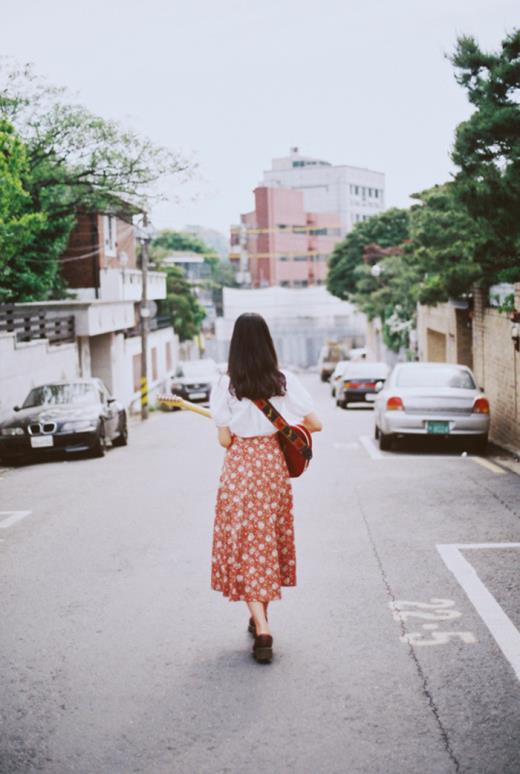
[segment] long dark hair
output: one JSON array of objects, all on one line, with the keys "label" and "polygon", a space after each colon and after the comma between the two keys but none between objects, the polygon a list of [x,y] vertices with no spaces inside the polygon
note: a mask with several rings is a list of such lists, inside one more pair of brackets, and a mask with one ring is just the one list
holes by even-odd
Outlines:
[{"label": "long dark hair", "polygon": [[230,390],[238,399],[247,398],[252,400],[284,395],[286,391],[286,379],[283,373],[279,370],[277,356],[271,335],[267,323],[261,315],[254,313],[244,313],[236,319],[231,340],[228,362],[228,372],[230,379]]}]

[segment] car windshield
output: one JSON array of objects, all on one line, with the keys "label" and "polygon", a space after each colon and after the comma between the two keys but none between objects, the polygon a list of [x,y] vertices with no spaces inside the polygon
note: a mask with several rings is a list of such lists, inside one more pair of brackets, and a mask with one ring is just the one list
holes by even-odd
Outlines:
[{"label": "car windshield", "polygon": [[52,385],[45,385],[32,389],[23,404],[23,408],[28,408],[47,405],[76,404],[94,404],[97,400],[96,388],[92,384],[72,383],[68,384]]},{"label": "car windshield", "polygon": [[445,366],[435,367],[418,365],[411,367],[405,367],[399,370],[396,376],[396,386],[403,387],[428,387],[470,389],[475,389],[475,384],[471,375],[467,370],[461,368],[450,366]]},{"label": "car windshield", "polygon": [[386,379],[388,372],[388,366],[384,363],[372,363],[364,361],[358,362],[349,362],[343,370],[343,376],[351,378],[361,378]]}]

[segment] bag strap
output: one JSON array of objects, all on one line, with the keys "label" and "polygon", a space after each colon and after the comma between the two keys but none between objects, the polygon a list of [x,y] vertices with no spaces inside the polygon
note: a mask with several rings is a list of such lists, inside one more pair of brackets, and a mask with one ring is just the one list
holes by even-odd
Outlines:
[{"label": "bag strap", "polygon": [[263,399],[258,399],[252,402],[263,412],[266,417],[274,426],[298,451],[306,460],[312,459],[312,448],[298,435],[277,410],[270,401]]}]

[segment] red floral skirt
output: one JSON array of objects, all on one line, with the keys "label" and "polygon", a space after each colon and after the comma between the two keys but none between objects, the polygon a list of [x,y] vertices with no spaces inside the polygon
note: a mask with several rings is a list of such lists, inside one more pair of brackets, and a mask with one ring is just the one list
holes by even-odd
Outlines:
[{"label": "red floral skirt", "polygon": [[226,453],[217,496],[213,538],[211,587],[233,601],[269,601],[281,598],[281,586],[296,586],[296,564],[292,506],[292,490],[286,463],[276,434],[246,438],[235,437]]}]

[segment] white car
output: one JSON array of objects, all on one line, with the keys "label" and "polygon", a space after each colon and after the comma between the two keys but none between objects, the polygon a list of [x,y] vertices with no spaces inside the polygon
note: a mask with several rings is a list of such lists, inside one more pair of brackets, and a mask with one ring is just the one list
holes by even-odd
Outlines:
[{"label": "white car", "polygon": [[375,436],[382,450],[390,449],[394,438],[413,436],[465,437],[471,439],[472,447],[480,454],[485,453],[489,431],[490,415],[489,402],[477,385],[471,370],[463,365],[444,363],[415,362],[396,365],[375,400]]},{"label": "white car", "polygon": [[336,392],[338,384],[341,380],[344,368],[348,364],[349,360],[340,360],[337,364],[330,378],[331,394],[332,398],[336,398]]}]

